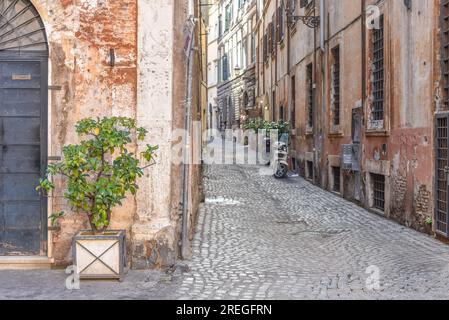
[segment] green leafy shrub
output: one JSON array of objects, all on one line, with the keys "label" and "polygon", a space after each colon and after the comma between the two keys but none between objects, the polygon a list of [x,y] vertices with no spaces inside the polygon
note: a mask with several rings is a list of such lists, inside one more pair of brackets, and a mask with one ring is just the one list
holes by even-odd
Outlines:
[{"label": "green leafy shrub", "polygon": [[255,132],[257,135],[260,131],[265,130],[267,136],[269,136],[271,131],[274,130],[278,130],[279,136],[280,136],[285,133],[289,133],[290,128],[290,124],[288,122],[282,121],[276,122],[272,122],[261,120],[252,120],[250,121],[244,125],[244,130],[251,130]]},{"label": "green leafy shrub", "polygon": [[[149,164],[143,167],[134,153],[130,152],[129,148],[136,138],[143,141],[148,133],[146,129],[136,126],[135,120],[123,117],[113,117],[94,120],[89,118],[80,121],[76,126],[76,131],[81,140],[80,144],[63,147],[63,158],[61,162],[49,165],[45,179],[41,179],[37,191],[49,193],[56,187],[52,181],[52,176],[61,175],[67,179],[67,189],[64,195],[74,212],[87,214],[92,231],[104,231],[110,226],[111,213],[113,208],[121,205],[128,192],[135,195],[138,189],[137,179],[143,176],[144,169],[154,164],[155,152],[159,147],[147,145],[145,151],[141,153],[142,158]],[[52,215],[52,224],[57,219],[63,216],[63,213]]]}]

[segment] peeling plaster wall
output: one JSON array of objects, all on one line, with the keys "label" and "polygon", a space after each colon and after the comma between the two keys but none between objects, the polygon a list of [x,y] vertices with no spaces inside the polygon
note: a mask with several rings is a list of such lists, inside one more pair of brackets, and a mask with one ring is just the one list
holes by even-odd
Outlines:
[{"label": "peeling plaster wall", "polygon": [[[136,116],[137,57],[136,28],[137,5],[135,0],[112,1],[108,0],[87,1],[87,0],[74,1],[32,0],[45,23],[50,50],[49,77],[49,85],[61,86],[61,90],[50,90],[49,120],[49,156],[62,156],[62,146],[77,142],[74,126],[78,120],[86,117],[119,115],[132,117]],[[49,247],[53,249],[50,253],[55,259],[57,264],[68,264],[72,258],[70,250],[72,236],[80,229],[87,227],[85,218],[71,213],[61,223],[61,230],[53,234]],[[114,211],[112,228],[127,229],[129,238],[135,208],[134,199],[129,199],[123,206]],[[70,212],[60,191],[56,191],[51,200],[50,212],[63,210]],[[109,67],[109,51],[112,47],[116,53],[116,64],[114,68]],[[63,187],[63,182],[59,180],[56,187]]]},{"label": "peeling plaster wall", "polygon": [[[335,159],[340,157],[343,144],[352,144],[352,109],[362,106],[362,80],[366,82],[366,100],[363,109],[362,133],[361,142],[363,155],[360,185],[358,185],[356,173],[342,172],[342,196],[369,209],[373,206],[370,173],[386,175],[386,204],[385,215],[420,231],[431,232],[430,228],[425,222],[426,218],[433,216],[434,208],[434,113],[440,100],[439,93],[440,68],[439,61],[439,1],[427,0],[412,1],[412,10],[407,9],[403,1],[391,0],[367,0],[367,5],[378,5],[385,18],[385,121],[381,124],[371,122],[372,84],[372,57],[370,51],[372,44],[372,30],[366,30],[366,52],[362,52],[362,22],[360,1],[355,6],[353,0],[325,0],[325,51],[317,50],[315,124],[314,131],[307,129],[308,110],[308,97],[306,75],[307,65],[313,62],[314,31],[299,22],[291,30],[290,75],[296,78],[296,134],[292,138],[291,156],[299,160],[300,173],[306,175],[306,161],[315,161],[315,183],[327,189],[332,189],[331,167],[336,165]],[[289,80],[282,77],[286,73],[282,46],[278,46],[276,59],[270,59],[258,68],[258,84],[260,100],[268,95],[271,106],[272,88],[276,90],[277,104],[289,100]],[[334,126],[332,122],[333,109],[332,86],[333,61],[331,51],[338,44],[340,49],[340,126]],[[259,61],[263,60],[263,34],[272,18],[276,1],[266,1],[266,7],[258,25]],[[366,57],[366,79],[363,78],[362,56]],[[274,61],[277,61],[277,79],[274,73]],[[304,9],[298,8],[296,14],[301,15],[305,13]],[[316,31],[318,46],[320,37],[319,27]],[[318,13],[320,1],[316,1]]]},{"label": "peeling plaster wall", "polygon": [[[62,89],[49,91],[49,156],[61,156],[63,146],[78,142],[74,127],[77,121],[86,117],[123,116],[135,118],[139,125],[149,129],[148,139],[139,148],[148,143],[160,146],[156,165],[150,168],[140,182],[141,188],[135,198],[130,195],[123,206],[113,211],[111,229],[125,229],[127,233],[128,258],[133,268],[159,267],[172,264],[179,256],[178,240],[180,231],[181,166],[172,164],[171,150],[173,145],[172,128],[183,128],[184,120],[185,82],[186,63],[181,45],[177,46],[173,43],[184,43],[183,27],[187,16],[187,1],[151,0],[32,0],[45,23],[50,50],[49,73],[49,84]],[[54,257],[56,266],[72,263],[71,245],[73,236],[80,230],[89,227],[84,216],[71,213],[63,197],[64,180],[60,179],[55,181],[57,189],[50,199],[49,213],[65,210],[68,216],[61,220],[61,230],[50,232],[49,245],[49,256]],[[192,236],[200,199],[201,173],[200,166],[193,166],[190,178],[190,237]],[[115,50],[115,67],[109,66],[111,48]],[[199,91],[195,93],[194,101],[200,104]]]}]

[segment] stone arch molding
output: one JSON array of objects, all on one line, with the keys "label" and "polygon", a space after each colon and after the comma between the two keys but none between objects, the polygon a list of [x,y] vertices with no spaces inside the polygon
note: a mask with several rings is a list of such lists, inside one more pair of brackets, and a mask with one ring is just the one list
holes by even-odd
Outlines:
[{"label": "stone arch molding", "polygon": [[2,0],[0,3],[0,53],[8,53],[13,52],[26,53],[35,52],[48,54],[48,44],[45,26],[40,14],[31,0]]}]

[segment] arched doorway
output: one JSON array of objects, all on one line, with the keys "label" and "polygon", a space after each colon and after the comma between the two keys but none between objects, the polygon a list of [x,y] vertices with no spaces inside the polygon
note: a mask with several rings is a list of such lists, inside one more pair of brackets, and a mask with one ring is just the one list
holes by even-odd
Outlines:
[{"label": "arched doorway", "polygon": [[46,255],[47,245],[47,200],[38,194],[35,189],[40,177],[45,173],[47,161],[47,117],[48,75],[48,47],[44,25],[37,11],[29,0],[1,0],[0,5],[0,256],[27,255]]}]

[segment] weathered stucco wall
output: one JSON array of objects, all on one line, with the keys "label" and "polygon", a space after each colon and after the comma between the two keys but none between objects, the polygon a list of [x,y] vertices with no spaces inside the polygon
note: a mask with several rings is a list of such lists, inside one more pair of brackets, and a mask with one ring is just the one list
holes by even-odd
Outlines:
[{"label": "weathered stucco wall", "polygon": [[[61,156],[63,146],[78,141],[73,128],[78,120],[88,117],[120,115],[124,116],[135,117],[136,111],[137,46],[136,39],[137,34],[136,23],[137,5],[135,0],[113,1],[95,1],[81,0],[75,3],[71,1],[52,1],[34,0],[33,2],[45,23],[50,50],[49,77],[49,85],[61,86],[61,90],[50,90],[49,123],[49,152],[50,156]],[[71,258],[70,249],[72,236],[81,228],[87,227],[85,218],[74,214],[69,214],[61,222],[61,230],[52,234],[53,249],[51,253],[57,263],[67,264]],[[127,229],[129,238],[135,204],[132,199],[113,212],[113,222],[111,228]],[[70,211],[66,206],[60,191],[56,191],[51,201],[50,210],[54,212],[61,210]],[[115,49],[116,61],[114,68],[109,65],[109,49]],[[58,180],[58,188],[62,185]]]},{"label": "weathered stucco wall", "polygon": [[[49,75],[49,85],[59,87],[50,91],[49,122],[49,155],[61,157],[63,146],[77,142],[74,127],[77,121],[85,117],[126,116],[137,119],[138,125],[149,129],[148,139],[141,144],[159,145],[157,164],[147,170],[146,174],[140,181],[140,189],[136,197],[130,196],[122,207],[116,209],[113,213],[111,229],[126,229],[129,258],[133,268],[159,267],[173,264],[179,255],[181,184],[181,166],[172,163],[172,148],[176,141],[172,134],[173,129],[184,127],[184,116],[186,60],[183,54],[183,45],[173,45],[184,43],[183,27],[187,17],[187,1],[147,0],[82,0],[76,1],[32,0],[45,23],[50,48]],[[68,214],[60,222],[62,229],[50,232],[49,255],[55,259],[55,263],[62,265],[70,263],[72,238],[79,230],[88,227],[85,217],[71,213],[62,195],[63,180],[56,180],[57,190],[50,199],[49,213],[65,210]],[[194,166],[190,172],[190,200],[189,220],[194,222],[200,199],[201,171],[199,166]],[[195,113],[200,102],[200,90],[194,91]],[[115,66],[110,65],[110,49],[115,51]],[[189,236],[193,233],[194,223],[190,223]],[[199,68],[197,59],[194,68]]]},{"label": "weathered stucco wall", "polygon": [[[412,2],[412,8],[408,9],[403,1],[366,1],[366,5],[377,5],[385,20],[384,48],[385,62],[385,119],[381,124],[371,121],[373,65],[372,54],[373,30],[363,29],[361,2],[355,3],[351,0],[325,0],[324,51],[320,50],[320,28],[316,29],[317,50],[314,62],[314,31],[299,22],[290,30],[290,77],[295,76],[296,128],[293,135],[291,156],[297,159],[300,174],[308,175],[307,161],[314,161],[314,175],[312,180],[318,185],[333,191],[332,167],[341,166],[342,144],[352,144],[352,110],[363,106],[362,135],[361,139],[362,151],[361,175],[360,181],[354,172],[341,172],[341,195],[368,208],[372,208],[372,187],[371,174],[385,174],[385,215],[421,231],[431,231],[425,219],[433,216],[434,202],[434,142],[433,133],[435,105],[438,101],[439,58],[439,1],[426,0]],[[287,105],[291,95],[291,81],[286,77],[284,47],[280,42],[275,58],[268,58],[267,63],[258,67],[258,84],[260,100],[267,96],[271,107],[272,91],[276,92],[276,108],[283,104]],[[332,49],[338,45],[340,50],[340,125],[333,125],[333,64]],[[316,62],[315,82],[314,128],[308,128],[308,96],[306,76],[307,65]],[[276,1],[270,0],[259,22],[259,60],[263,61],[263,35],[275,12]],[[305,15],[304,9],[298,8],[296,14]],[[366,40],[366,52],[362,50],[364,35]],[[366,69],[363,71],[363,57],[366,57]],[[272,120],[272,110],[265,115]],[[320,1],[316,1],[318,14]]]}]

